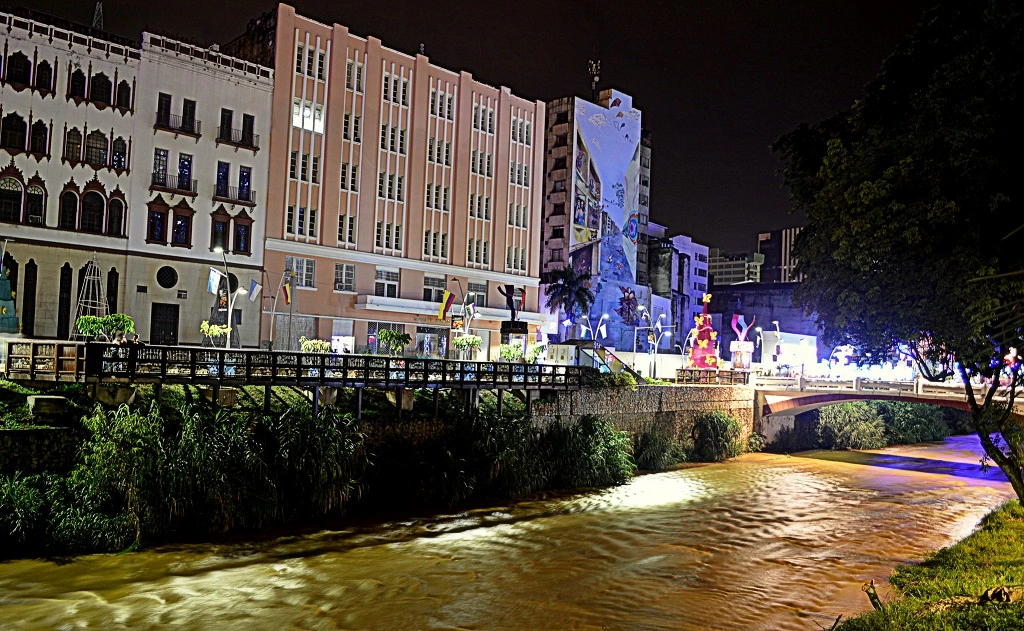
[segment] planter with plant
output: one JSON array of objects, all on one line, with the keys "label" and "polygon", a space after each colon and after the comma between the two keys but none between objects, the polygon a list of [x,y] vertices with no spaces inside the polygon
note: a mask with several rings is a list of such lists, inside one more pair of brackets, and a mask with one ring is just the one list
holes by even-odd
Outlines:
[{"label": "planter with plant", "polygon": [[452,342],[453,346],[461,353],[463,359],[469,360],[473,360],[482,343],[482,338],[476,335],[468,334],[455,337]]},{"label": "planter with plant", "polygon": [[[200,332],[203,336],[203,346],[212,346],[216,347],[216,340],[222,336],[229,335],[232,327],[224,325],[212,324],[204,320],[200,326]],[[207,364],[210,376],[218,374],[218,365],[215,361]],[[234,366],[225,366],[225,375],[230,375],[234,373]]]},{"label": "planter with plant", "polygon": [[499,353],[502,360],[508,362],[519,362],[523,357],[523,350],[521,344],[501,344],[499,348]]},{"label": "planter with plant", "polygon": [[90,341],[99,338],[107,342],[112,342],[118,333],[127,335],[135,333],[135,325],[132,317],[125,314],[116,313],[101,317],[88,315],[81,316],[76,319],[76,330],[82,335],[87,337]]}]

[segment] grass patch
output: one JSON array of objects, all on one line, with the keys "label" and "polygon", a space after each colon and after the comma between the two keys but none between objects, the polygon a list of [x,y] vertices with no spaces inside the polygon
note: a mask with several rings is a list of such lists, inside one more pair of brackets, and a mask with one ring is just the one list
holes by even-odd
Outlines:
[{"label": "grass patch", "polygon": [[974,629],[991,631],[1016,630],[1024,628],[1024,601],[1005,603],[965,604],[938,611],[938,601],[959,597],[978,597],[989,589],[1000,586],[1024,586],[1024,509],[1019,502],[1013,500],[983,519],[980,529],[960,542],[935,553],[920,564],[897,567],[891,578],[891,583],[898,591],[898,599],[884,605],[883,609],[852,618],[839,626],[842,631],[936,631]]}]

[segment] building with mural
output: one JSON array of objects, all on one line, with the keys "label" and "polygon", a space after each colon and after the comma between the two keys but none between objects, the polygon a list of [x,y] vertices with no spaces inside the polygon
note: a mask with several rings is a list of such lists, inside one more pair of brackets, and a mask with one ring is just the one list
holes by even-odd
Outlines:
[{"label": "building with mural", "polygon": [[[606,314],[604,344],[617,348],[631,348],[635,327],[640,324],[641,306],[648,303],[648,287],[638,284],[638,243],[640,239],[641,147],[641,112],[632,106],[632,97],[615,90],[605,90],[595,104],[578,97],[561,99],[548,103],[547,132],[548,149],[545,181],[547,193],[544,206],[544,273],[570,265],[579,272],[591,274],[591,286],[596,299],[589,315],[594,322]],[[564,321],[570,314],[559,314],[559,320]],[[557,326],[548,331],[557,336]]]}]

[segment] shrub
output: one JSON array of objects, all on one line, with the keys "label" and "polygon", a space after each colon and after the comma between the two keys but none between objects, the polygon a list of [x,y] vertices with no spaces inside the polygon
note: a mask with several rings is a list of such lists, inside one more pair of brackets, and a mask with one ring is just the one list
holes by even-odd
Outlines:
[{"label": "shrub", "polygon": [[866,402],[849,402],[821,408],[818,413],[817,439],[820,448],[837,450],[854,449],[879,449],[887,446],[885,423],[872,405]]},{"label": "shrub", "polygon": [[521,345],[517,344],[501,344],[499,348],[499,353],[502,360],[508,362],[516,362],[523,358],[523,350]]},{"label": "shrub", "polygon": [[691,434],[693,442],[693,455],[695,460],[705,462],[719,462],[737,456],[743,450],[738,440],[742,431],[739,421],[734,417],[720,410],[700,414],[695,418]]},{"label": "shrub", "polygon": [[9,476],[0,476],[0,550],[12,551],[23,546],[33,547],[45,529],[43,509],[45,498],[45,489],[42,476],[23,476],[19,471]]},{"label": "shrub", "polygon": [[946,422],[941,409],[937,406],[896,401],[881,401],[871,403],[879,416],[885,421],[888,444],[909,444],[942,440],[951,434],[950,427]]},{"label": "shrub", "polygon": [[686,455],[682,446],[672,438],[669,434],[652,423],[646,426],[643,431],[633,436],[633,456],[637,467],[642,470],[659,470],[686,460]]},{"label": "shrub", "polygon": [[407,333],[401,333],[388,329],[383,329],[378,331],[377,335],[378,345],[383,346],[388,353],[392,355],[396,355],[400,353],[404,347],[410,344],[411,340],[411,336]]},{"label": "shrub", "polygon": [[461,335],[453,338],[452,343],[455,348],[459,350],[465,350],[470,349],[474,350],[479,349],[482,343],[482,339],[480,336],[469,334]]},{"label": "shrub", "polygon": [[548,428],[543,439],[550,454],[553,469],[549,487],[555,489],[580,489],[623,484],[632,476],[636,467],[630,454],[630,441],[626,433],[615,430],[611,423],[593,416],[583,416],[577,423],[565,425],[557,424]]},{"label": "shrub", "polygon": [[764,450],[767,443],[767,438],[765,435],[755,432],[750,435],[747,442],[747,451],[753,453],[760,452]]},{"label": "shrub", "polygon": [[314,339],[308,339],[304,336],[301,336],[299,340],[301,351],[307,353],[332,353],[332,348],[330,342],[324,340]]},{"label": "shrub", "polygon": [[610,372],[599,372],[595,370],[586,370],[583,375],[583,385],[590,387],[606,387],[610,388],[621,387],[629,387],[634,388],[638,385],[636,379],[630,374],[624,371],[616,373]]}]

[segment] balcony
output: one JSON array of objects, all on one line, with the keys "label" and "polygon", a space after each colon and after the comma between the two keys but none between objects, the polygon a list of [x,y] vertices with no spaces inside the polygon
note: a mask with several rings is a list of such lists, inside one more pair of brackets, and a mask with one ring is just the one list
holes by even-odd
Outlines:
[{"label": "balcony", "polygon": [[154,130],[162,130],[172,132],[176,136],[180,134],[196,138],[198,140],[201,136],[201,121],[197,120],[192,117],[184,117],[180,115],[172,115],[158,111],[156,115],[156,121],[154,125]]},{"label": "balcony", "polygon": [[237,204],[252,207],[256,205],[254,191],[250,188],[242,188],[224,185],[217,185],[214,187],[213,202],[222,202],[232,204]]},{"label": "balcony", "polygon": [[192,196],[194,199],[197,195],[197,182],[196,180],[176,175],[159,172],[152,172],[151,179],[150,191],[162,191],[174,194]]},{"label": "balcony", "polygon": [[217,144],[225,144],[244,149],[249,149],[255,152],[259,150],[260,146],[260,139],[258,134],[254,134],[251,130],[239,129],[235,129],[224,126],[220,126],[218,130],[216,141]]}]

